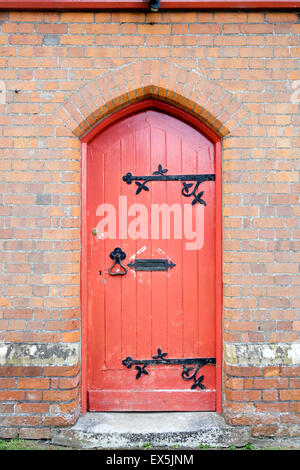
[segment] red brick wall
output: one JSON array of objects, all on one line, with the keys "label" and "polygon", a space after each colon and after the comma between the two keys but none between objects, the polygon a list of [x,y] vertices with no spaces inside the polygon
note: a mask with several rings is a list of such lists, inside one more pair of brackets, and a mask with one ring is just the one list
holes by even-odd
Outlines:
[{"label": "red brick wall", "polygon": [[22,366],[14,367],[5,367],[0,367],[0,414],[1,418],[0,437],[5,438],[42,439],[51,439],[51,427],[73,425],[79,413],[74,412],[79,406],[78,386],[80,379],[79,366],[69,367],[26,367]]},{"label": "red brick wall", "polygon": [[[223,283],[224,396],[223,411],[228,423],[251,426],[253,435],[300,436],[300,381],[299,377],[300,301],[299,250],[300,246],[299,207],[299,100],[300,96],[299,47],[300,26],[296,12],[160,12],[155,14],[108,12],[2,12],[0,43],[1,132],[0,136],[1,220],[0,366],[0,437],[48,438],[51,434],[51,427],[71,424],[78,416],[80,404],[80,362],[73,351],[71,359],[66,352],[73,346],[80,350],[80,136],[104,116],[121,105],[152,93],[189,109],[211,125],[223,138]],[[61,363],[47,355],[25,356],[32,345],[42,345],[64,356]]]},{"label": "red brick wall", "polygon": [[250,367],[242,367],[226,366],[224,414],[227,422],[234,425],[240,425],[251,426],[251,432],[254,437],[273,436],[288,437],[299,437],[299,422],[300,404],[299,399],[300,377],[300,367],[280,366]]}]

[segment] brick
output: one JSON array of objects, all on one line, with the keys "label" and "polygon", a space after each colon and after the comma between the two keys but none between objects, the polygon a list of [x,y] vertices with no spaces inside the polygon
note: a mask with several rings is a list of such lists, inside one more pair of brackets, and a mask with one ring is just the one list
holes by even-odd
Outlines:
[{"label": "brick", "polygon": [[10,427],[8,426],[24,426],[26,421],[26,418],[23,416],[3,416],[5,417],[1,417],[1,424],[4,428],[4,426]]},{"label": "brick", "polygon": [[50,428],[41,427],[33,428],[29,428],[25,427],[20,429],[19,437],[22,439],[50,439],[51,437],[51,432]]},{"label": "brick", "polygon": [[[0,404],[0,413],[5,414],[13,414],[14,410],[14,404],[2,403],[4,404]],[[1,428],[0,430],[0,436],[1,434]]]},{"label": "brick", "polygon": [[79,364],[75,366],[64,366],[58,367],[52,366],[46,367],[44,368],[44,372],[45,376],[54,377],[71,377],[75,376],[78,372],[79,366]]},{"label": "brick", "polygon": [[60,409],[62,413],[74,413],[76,416],[76,411],[78,408],[79,404],[79,400],[77,397],[77,399],[69,403],[61,403],[60,405]]},{"label": "brick", "polygon": [[89,35],[63,35],[60,39],[60,44],[63,45],[85,45],[83,46],[92,45],[93,43],[93,36]]},{"label": "brick", "polygon": [[3,366],[1,367],[0,368],[0,377],[13,377],[24,376],[25,372],[25,368],[23,367],[13,367]]},{"label": "brick", "polygon": [[47,403],[18,403],[16,406],[17,412],[22,413],[45,413],[49,412],[49,404]]},{"label": "brick", "polygon": [[240,31],[241,33],[250,34],[272,34],[273,32],[273,25],[265,24],[241,24],[240,27]]},{"label": "brick", "polygon": [[226,390],[225,392],[227,399],[229,399],[233,401],[243,401],[247,402],[252,401],[259,401],[261,398],[261,392],[259,391],[249,391],[245,390],[241,391],[233,390]]},{"label": "brick", "polygon": [[280,393],[280,399],[284,401],[287,400],[299,401],[300,399],[300,390],[281,390]]},{"label": "brick", "polygon": [[222,30],[222,26],[217,24],[191,24],[189,30],[191,34],[220,34]]},{"label": "brick", "polygon": [[[144,13],[124,12],[113,12],[111,18],[112,23],[144,23],[146,19]],[[105,19],[107,18],[103,13],[102,14],[96,15],[96,21],[102,22],[104,18]]]},{"label": "brick", "polygon": [[170,34],[171,32],[171,25],[167,24],[165,25],[161,24],[153,24],[155,25],[149,24],[138,24],[137,31],[138,34],[143,34],[147,35],[147,34],[151,35],[155,35],[160,34],[158,35]]},{"label": "brick", "polygon": [[12,390],[8,391],[2,391],[0,389],[0,401],[20,401],[24,400],[25,396],[25,392],[21,390],[17,391]]},{"label": "brick", "polygon": [[256,389],[272,389],[287,388],[288,386],[288,381],[287,379],[269,378],[262,378],[260,379],[254,379],[253,384],[253,388]]},{"label": "brick", "polygon": [[49,402],[55,401],[53,402],[67,401],[74,400],[76,397],[78,393],[77,389],[73,390],[72,388],[72,390],[64,391],[58,391],[54,390],[44,391],[43,396],[44,401],[51,401]]},{"label": "brick", "polygon": [[41,24],[36,24],[36,31],[37,33],[48,34],[62,34],[67,33],[67,24],[44,23],[39,23]]},{"label": "brick", "polygon": [[7,378],[0,378],[0,389],[11,389],[15,388],[15,379],[13,378],[5,379]]},{"label": "brick", "polygon": [[266,14],[266,20],[267,22],[276,23],[284,22],[291,23],[297,23],[298,19],[297,14],[293,12],[289,13],[285,12],[269,12],[267,13]]},{"label": "brick", "polygon": [[61,378],[59,381],[59,385],[61,389],[71,389],[78,386],[80,379],[80,375],[76,375],[76,376],[69,378]]},{"label": "brick", "polygon": [[33,45],[40,45],[42,42],[42,38],[43,37],[32,34],[33,35],[25,34],[22,35],[20,34],[16,35],[12,35],[10,38],[10,44],[15,45],[22,45],[26,44]]},{"label": "brick", "polygon": [[17,385],[19,389],[48,389],[49,387],[49,379],[38,377],[40,378],[19,378],[18,381],[18,385]]},{"label": "brick", "polygon": [[300,413],[300,403],[291,403],[290,406],[291,412],[298,413]]},{"label": "brick", "polygon": [[26,12],[10,11],[9,14],[9,20],[13,22],[41,22],[43,19],[43,13],[39,12]]},{"label": "brick", "polygon": [[[278,391],[276,390],[264,390],[263,393],[262,398],[265,402],[272,401],[272,402],[278,400]],[[275,419],[276,421],[276,418]]]},{"label": "brick", "polygon": [[278,366],[269,366],[264,368],[263,373],[265,377],[278,377],[280,374],[280,367]]},{"label": "brick", "polygon": [[229,375],[237,377],[249,377],[253,376],[253,377],[257,376],[258,377],[262,375],[262,369],[258,367],[239,367],[226,365],[226,373]]},{"label": "brick", "polygon": [[53,427],[70,426],[75,423],[76,419],[76,417],[74,416],[70,418],[69,416],[51,416],[47,417],[46,415],[44,422],[45,426]]},{"label": "brick", "polygon": [[81,12],[79,16],[77,12],[62,12],[61,15],[61,23],[73,23],[71,22],[80,23],[88,23],[93,22],[94,18],[94,13],[86,12]]},{"label": "brick", "polygon": [[278,430],[278,426],[253,426],[252,431],[252,435],[253,437],[272,436],[276,435]]}]

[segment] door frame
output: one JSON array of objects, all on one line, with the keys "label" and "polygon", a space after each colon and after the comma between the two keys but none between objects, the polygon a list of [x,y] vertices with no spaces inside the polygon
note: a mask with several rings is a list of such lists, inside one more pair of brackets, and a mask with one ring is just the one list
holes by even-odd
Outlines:
[{"label": "door frame", "polygon": [[161,111],[185,122],[199,131],[213,143],[215,148],[216,219],[216,288],[215,292],[216,298],[216,412],[222,413],[222,339],[223,335],[222,320],[223,303],[222,292],[222,149],[221,138],[209,127],[202,121],[193,115],[183,109],[163,101],[152,98],[147,98],[128,105],[114,112],[100,122],[87,133],[81,140],[81,265],[80,288],[81,310],[81,412],[86,413],[88,408],[87,399],[87,365],[88,327],[87,278],[87,260],[88,258],[87,247],[88,236],[87,229],[87,151],[89,142],[102,131],[109,126],[124,118],[137,113],[148,110],[154,110]]}]

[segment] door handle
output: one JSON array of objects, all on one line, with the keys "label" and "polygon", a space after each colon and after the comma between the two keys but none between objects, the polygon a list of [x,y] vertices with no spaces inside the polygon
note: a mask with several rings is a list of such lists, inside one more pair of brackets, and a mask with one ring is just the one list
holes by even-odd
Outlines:
[{"label": "door handle", "polygon": [[[127,269],[122,263],[122,259],[123,261],[126,257],[126,253],[121,250],[121,248],[117,247],[110,253],[110,258],[114,261],[113,265],[109,268],[108,273],[113,276],[116,275],[124,275],[127,273]],[[123,270],[124,271],[117,272],[119,271],[115,272],[112,271],[115,266],[115,265],[119,264]]]}]

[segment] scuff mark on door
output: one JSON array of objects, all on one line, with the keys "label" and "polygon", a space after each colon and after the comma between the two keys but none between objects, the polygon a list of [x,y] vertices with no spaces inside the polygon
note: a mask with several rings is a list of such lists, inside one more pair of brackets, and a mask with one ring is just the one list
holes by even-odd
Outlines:
[{"label": "scuff mark on door", "polygon": [[140,248],[135,254],[130,257],[129,256],[129,260],[134,260],[138,254],[140,254],[144,252],[144,250],[145,252],[147,248],[148,247],[144,246]]}]

